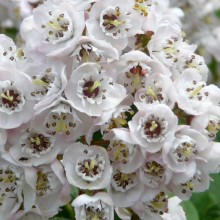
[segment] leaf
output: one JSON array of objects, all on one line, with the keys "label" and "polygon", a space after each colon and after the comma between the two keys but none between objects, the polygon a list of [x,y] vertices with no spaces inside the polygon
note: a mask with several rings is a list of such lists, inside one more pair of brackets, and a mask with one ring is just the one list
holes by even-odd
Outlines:
[{"label": "leaf", "polygon": [[187,220],[199,220],[199,216],[197,210],[193,204],[193,203],[189,201],[185,201],[181,203],[182,206],[186,214]]},{"label": "leaf", "polygon": [[219,205],[220,203],[219,189],[220,183],[220,174],[212,174],[211,177],[212,177],[214,181],[212,183],[211,181],[209,192],[213,193],[212,194],[215,198]]},{"label": "leaf", "polygon": [[79,188],[78,188],[74,186],[72,186],[71,189],[71,195],[72,199],[75,199],[79,194]]},{"label": "leaf", "polygon": [[217,203],[217,201],[214,195],[208,191],[205,192],[201,193],[196,193],[191,197],[191,201],[194,205],[196,208],[201,220],[205,215],[209,208]]}]

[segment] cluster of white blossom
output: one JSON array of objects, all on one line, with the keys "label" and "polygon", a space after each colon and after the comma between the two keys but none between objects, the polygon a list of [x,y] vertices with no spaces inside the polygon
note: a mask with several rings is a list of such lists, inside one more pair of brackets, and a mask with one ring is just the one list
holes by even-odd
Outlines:
[{"label": "cluster of white blossom", "polygon": [[[61,207],[69,203],[73,206],[76,220],[114,220],[114,211],[123,220],[135,219],[148,220],[186,220],[185,214],[179,203],[183,200],[188,200],[194,192],[201,192],[207,190],[211,180],[210,173],[219,172],[220,160],[220,143],[215,142],[216,135],[220,130],[220,89],[214,85],[207,85],[208,70],[203,57],[195,53],[197,46],[188,44],[179,19],[183,14],[182,9],[170,7],[169,0],[44,0],[10,0],[5,7],[19,11],[21,18],[20,34],[24,44],[17,46],[10,37],[0,34],[0,220],[46,220],[57,214]],[[71,187],[79,189],[77,197],[71,198]]]},{"label": "cluster of white blossom", "polygon": [[198,52],[206,58],[206,62],[210,62],[213,56],[220,63],[220,49],[218,46],[220,43],[220,27],[219,23],[220,1],[218,0],[208,0],[210,1],[202,0],[171,0],[172,4],[179,7],[183,9],[185,15],[182,20],[183,24],[183,29],[186,33],[187,37],[189,38],[191,42],[199,45]]}]

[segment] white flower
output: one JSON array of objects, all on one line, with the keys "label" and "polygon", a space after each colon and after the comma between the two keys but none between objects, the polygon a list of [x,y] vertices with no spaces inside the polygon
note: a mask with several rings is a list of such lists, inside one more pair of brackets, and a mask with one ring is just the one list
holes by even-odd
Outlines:
[{"label": "white flower", "polygon": [[162,62],[166,65],[171,67],[171,66],[181,58],[181,53],[186,52],[184,51],[194,52],[195,50],[195,46],[191,46],[184,42],[182,37],[180,28],[178,25],[170,23],[166,22],[168,23],[163,23],[152,37],[147,47],[151,55],[156,57]]},{"label": "white flower", "polygon": [[[0,189],[0,219],[10,219],[9,217],[13,215],[19,208],[21,204],[23,201],[22,195],[22,191],[24,186],[24,171],[23,169],[8,162],[7,162],[1,158],[0,159]],[[24,196],[28,196],[27,194]],[[24,192],[27,193],[29,192]]]},{"label": "white flower", "polygon": [[153,188],[158,188],[162,186],[163,185],[167,185],[172,177],[172,172],[168,167],[166,164],[164,164],[163,160],[160,155],[161,154],[148,154],[145,161],[141,167],[140,170],[140,180],[146,185]]},{"label": "white flower", "polygon": [[198,71],[202,77],[201,77],[203,81],[206,81],[208,77],[208,74],[209,70],[207,66],[203,57],[198,55],[194,53],[189,53],[189,51],[188,50],[185,54],[183,53],[180,60],[179,58],[178,61],[173,65],[172,69],[174,73],[174,78],[176,73],[176,77],[178,77],[178,75],[182,74],[183,70],[189,69],[192,68],[198,70]]},{"label": "white flower", "polygon": [[197,167],[197,162],[201,163],[206,161],[199,155],[204,151],[209,148],[210,144],[205,136],[193,129],[188,126],[179,126],[175,134],[175,139],[168,145],[171,147],[163,148],[163,159],[165,164],[167,164],[170,169],[176,174],[172,177],[172,181],[176,183],[180,183],[189,180],[195,174]]},{"label": "white flower", "polygon": [[148,192],[147,194],[146,190],[143,194],[140,200],[135,204],[133,208],[140,218],[141,219],[159,220],[163,220],[161,216],[166,212],[168,212],[168,199],[166,193],[163,191],[155,190],[151,192]]},{"label": "white flower", "polygon": [[209,184],[211,180],[211,176],[210,178],[209,175],[199,170],[197,170],[193,176],[192,178],[185,182],[182,182],[178,184],[169,184],[169,189],[182,200],[187,200],[191,198],[192,193],[197,192],[202,192],[208,189],[209,188]]},{"label": "white flower", "polygon": [[92,196],[92,197],[85,194],[83,194],[79,196],[73,201],[72,206],[74,207],[76,220],[98,219],[113,220],[114,218],[113,202],[112,201],[108,194],[103,192],[99,192]]},{"label": "white flower", "polygon": [[191,122],[191,127],[199,131],[203,134],[207,136],[210,140],[214,140],[216,136],[216,135],[220,130],[220,111],[219,106],[213,106],[213,107],[209,109],[207,113],[197,116],[193,117],[192,121]]},{"label": "white flower", "polygon": [[91,116],[101,116],[102,112],[116,107],[126,96],[126,91],[124,87],[120,85],[113,81],[113,79],[106,75],[100,70],[100,66],[96,64],[92,63],[83,64],[74,71],[73,72],[69,81],[66,88],[65,93],[66,97],[72,101],[74,107],[78,110],[87,114]]},{"label": "white flower", "polygon": [[131,134],[135,141],[141,146],[143,151],[154,153],[158,152],[164,145],[168,140],[169,142],[172,140],[175,130],[177,126],[177,118],[174,114],[170,109],[170,108],[163,104],[154,105],[150,106],[145,104],[140,103],[136,103],[139,110],[128,124],[130,129]]},{"label": "white flower", "polygon": [[69,183],[81,189],[87,189],[92,190],[105,188],[109,185],[112,171],[109,160],[107,152],[104,148],[97,146],[87,146],[80,143],[75,143],[70,146],[64,153],[63,159],[63,163],[66,173],[67,178]]},{"label": "white flower", "polygon": [[135,95],[135,101],[138,102],[143,102],[147,104],[158,104],[162,103],[168,105],[171,109],[174,107],[175,101],[175,90],[173,86],[173,84],[170,78],[170,77],[162,75],[163,74],[153,74],[147,78],[145,82],[144,88],[138,90]]},{"label": "white flower", "polygon": [[170,76],[171,74],[163,65],[163,64],[154,59],[152,59],[144,53],[140,51],[136,50],[123,54],[122,56],[121,56],[119,61],[108,65],[109,70],[115,75],[115,77],[120,84],[124,85],[128,92],[134,95],[136,91],[142,88],[145,88],[145,84],[150,76],[154,73],[160,73],[164,75]]},{"label": "white flower", "polygon": [[114,163],[115,163],[119,164],[120,168],[121,168],[122,172],[133,172],[142,165],[144,159],[139,145],[138,146],[134,140],[133,140],[129,130],[125,129],[115,128],[117,129],[113,129],[106,135],[104,135],[104,139],[110,141],[110,142],[107,149],[109,156],[110,160]]},{"label": "white flower", "polygon": [[39,165],[51,163],[56,157],[59,151],[59,146],[55,141],[55,137],[52,136],[47,134],[42,130],[36,129],[35,129],[31,127],[26,129],[25,129],[21,134],[19,141],[17,141],[15,145],[11,147],[9,151],[12,158],[16,160],[18,164],[20,164],[26,166],[37,166]]},{"label": "white flower", "polygon": [[213,85],[212,84],[207,86],[205,81],[202,81],[202,77],[198,71],[198,70],[194,69],[190,69],[184,70],[182,74],[174,81],[174,88],[175,86],[177,92],[177,96],[176,97],[178,106],[186,112],[186,113],[194,115],[199,115],[203,114],[208,111],[209,108],[213,106],[218,104],[220,100],[220,90],[217,86]]},{"label": "white flower", "polygon": [[34,103],[30,100],[29,91],[32,87],[31,82],[29,77],[23,73],[17,70],[16,68],[9,64],[0,67],[1,74],[0,75],[0,127],[7,129],[18,127],[23,123],[28,122],[32,118],[33,114],[33,109]]},{"label": "white flower", "polygon": [[144,187],[143,183],[139,180],[138,170],[132,172],[126,171],[128,172],[123,172],[119,165],[115,164],[114,166],[113,164],[113,173],[111,179],[111,183],[109,187],[107,189],[108,193],[112,199],[114,203],[115,206],[120,207],[128,207],[133,205],[140,197],[143,192],[144,188]]},{"label": "white flower", "polygon": [[135,114],[134,110],[132,110],[130,106],[133,104],[133,97],[131,96],[127,96],[116,108],[105,111],[102,113],[101,117],[96,118],[95,122],[94,120],[95,126],[100,126],[100,129],[103,134],[106,134],[111,130],[115,128],[127,128],[128,126],[128,121],[129,117],[131,117]]},{"label": "white flower", "polygon": [[23,71],[23,67],[27,64],[29,60],[25,51],[23,48],[17,48],[17,47],[11,38],[3,34],[0,34],[0,62],[3,63],[8,63],[13,65],[19,69],[19,70]]},{"label": "white flower", "polygon": [[28,17],[23,20],[21,28],[21,34],[24,40],[26,40],[26,45],[28,50],[54,56],[59,55],[63,56],[69,54],[78,41],[84,28],[84,17],[83,12],[77,12],[71,4],[63,1],[59,2],[48,1],[38,7],[33,11],[33,15]]},{"label": "white flower", "polygon": [[167,214],[166,211],[161,217],[165,220],[186,220],[186,216],[184,211],[180,204],[181,202],[181,200],[177,197],[175,196],[168,199],[168,210]]},{"label": "white flower", "polygon": [[29,172],[26,172],[26,179],[28,183],[32,188],[33,197],[32,198],[34,207],[31,211],[37,212],[39,214],[45,217],[51,217],[58,213],[59,207],[66,204],[70,199],[70,190],[69,186],[65,177],[63,168],[60,162],[55,159],[52,164],[48,165],[40,166],[35,168],[29,169]]},{"label": "white flower", "polygon": [[94,38],[83,36],[82,36],[73,52],[71,56],[73,57],[73,67],[79,66],[81,64],[86,62],[103,63],[109,62],[115,59],[117,60],[119,56],[118,51],[114,48],[112,47],[110,43],[106,42],[103,40],[97,40]]},{"label": "white flower", "polygon": [[35,106],[35,108],[38,112],[42,107],[47,106],[58,97],[60,96],[66,86],[67,82],[66,75],[66,69],[63,63],[58,61],[52,60],[46,60],[46,62],[39,63],[35,61],[36,62],[31,62],[26,65],[24,69],[24,72],[28,74],[31,78],[33,87],[29,89],[29,93],[32,98],[38,102]]},{"label": "white flower", "polygon": [[127,45],[127,38],[138,33],[142,32],[141,28],[142,24],[142,18],[137,14],[133,10],[133,1],[126,1],[122,0],[122,1],[113,0],[109,1],[110,0],[105,0],[103,1],[98,1],[93,5],[89,14],[90,16],[86,23],[86,26],[88,31],[88,35],[111,43],[114,47],[120,50],[124,49]]},{"label": "white flower", "polygon": [[32,125],[36,127],[41,128],[48,134],[53,136],[59,143],[60,152],[62,152],[66,149],[64,148],[69,146],[69,144],[64,144],[75,140],[84,134],[86,134],[92,123],[91,118],[84,114],[80,113],[74,109],[71,102],[61,97],[61,98],[55,100],[52,104],[41,109],[41,111],[36,115],[32,121]]}]

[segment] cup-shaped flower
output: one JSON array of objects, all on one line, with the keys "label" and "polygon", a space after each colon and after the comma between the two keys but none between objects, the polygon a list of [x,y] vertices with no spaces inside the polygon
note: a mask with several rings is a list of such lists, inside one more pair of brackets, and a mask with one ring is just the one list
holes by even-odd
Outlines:
[{"label": "cup-shaped flower", "polygon": [[[14,216],[12,215],[18,210],[20,206],[23,201],[22,195],[23,189],[25,183],[24,176],[24,171],[22,168],[10,163],[6,161],[1,158],[0,161],[0,213],[0,219],[10,219],[10,216]],[[24,192],[27,193],[29,192]]]},{"label": "cup-shaped flower", "polygon": [[130,129],[131,135],[133,135],[133,139],[141,146],[142,150],[147,152],[154,153],[158,152],[164,145],[168,141],[170,142],[172,139],[177,126],[177,118],[167,105],[161,104],[149,106],[149,105],[139,103],[137,106],[139,110],[128,124]]},{"label": "cup-shaped flower", "polygon": [[70,199],[70,188],[65,176],[64,171],[62,164],[59,161],[55,160],[49,165],[38,166],[34,168],[30,168],[28,172],[26,172],[26,180],[31,187],[31,190],[33,194],[33,203],[34,207],[32,207],[31,211],[36,212],[42,216],[50,218],[59,212],[59,207],[65,205]]},{"label": "cup-shaped flower", "polygon": [[75,211],[75,216],[76,220],[96,219],[114,220],[114,216],[113,203],[112,201],[108,194],[103,192],[99,192],[92,196],[92,197],[85,194],[83,194],[79,196],[73,201],[72,206],[74,207]]},{"label": "cup-shaped flower", "polygon": [[187,113],[193,115],[199,115],[203,114],[209,110],[212,106],[218,105],[218,104],[220,100],[220,90],[217,86],[210,84],[212,85],[206,85],[206,81],[202,81],[202,77],[198,71],[197,69],[191,69],[193,68],[184,70],[182,74],[174,81],[174,85],[176,89],[177,97],[176,95],[177,102],[179,107],[185,111]]},{"label": "cup-shaped flower", "polygon": [[84,16],[83,12],[79,12],[74,9],[73,5],[67,2],[63,1],[47,1],[38,7],[34,10],[32,15],[24,19],[21,26],[21,35],[26,42],[27,48],[29,51],[41,53],[54,56],[60,55],[58,56],[68,55],[75,46],[84,28]]},{"label": "cup-shaped flower", "polygon": [[39,165],[51,163],[56,157],[59,151],[59,147],[57,143],[54,141],[56,141],[54,136],[47,134],[42,130],[38,129],[35,129],[30,127],[30,128],[25,129],[21,134],[19,141],[17,141],[15,145],[10,148],[9,152],[13,159],[17,161],[18,164],[25,166],[39,166]]},{"label": "cup-shaped flower", "polygon": [[63,160],[63,164],[66,172],[66,176],[69,183],[81,189],[86,189],[93,190],[105,188],[110,184],[110,180],[112,171],[109,160],[107,152],[104,148],[97,146],[87,146],[80,143],[73,143],[64,153]]},{"label": "cup-shaped flower", "polygon": [[141,28],[143,19],[133,10],[133,5],[134,5],[132,1],[122,1],[112,0],[110,1],[106,0],[103,1],[99,1],[95,3],[92,7],[90,12],[90,16],[86,23],[87,28],[89,37],[90,35],[98,39],[104,40],[111,43],[114,47],[120,50],[124,49],[127,45],[127,38],[140,32],[142,32]]},{"label": "cup-shaped flower", "polygon": [[115,82],[112,78],[108,76],[103,72],[102,73],[101,68],[99,65],[92,63],[83,64],[74,71],[73,72],[65,90],[65,94],[68,99],[72,101],[73,105],[78,111],[83,112],[91,116],[101,116],[102,112],[111,109],[115,108],[126,96],[126,91],[124,87]]},{"label": "cup-shaped flower", "polygon": [[114,165],[113,166],[113,171],[111,179],[111,183],[107,190],[114,203],[115,206],[120,207],[128,207],[134,205],[134,203],[140,199],[142,192],[143,194],[144,189],[144,185],[139,179],[138,170],[131,172],[123,172],[121,168],[116,164]]},{"label": "cup-shaped flower", "polygon": [[15,67],[9,64],[0,66],[0,73],[1,71],[0,78],[0,127],[2,128],[9,129],[19,127],[23,123],[28,122],[33,116],[34,110],[33,112],[34,102],[30,98],[29,91],[32,87],[32,85],[29,77],[15,68]]}]

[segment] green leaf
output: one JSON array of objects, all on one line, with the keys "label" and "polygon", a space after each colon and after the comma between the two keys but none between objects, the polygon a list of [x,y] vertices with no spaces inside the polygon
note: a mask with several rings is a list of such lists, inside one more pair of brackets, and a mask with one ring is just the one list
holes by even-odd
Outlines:
[{"label": "green leaf", "polygon": [[187,220],[199,220],[199,216],[197,210],[193,204],[193,203],[189,201],[185,201],[181,203],[182,206],[186,214]]},{"label": "green leaf", "polygon": [[71,189],[71,195],[72,199],[75,199],[79,194],[79,188],[78,188],[74,186],[72,186]]},{"label": "green leaf", "polygon": [[218,204],[220,204],[220,198],[219,194],[220,190],[219,192],[220,180],[220,174],[212,174],[211,177],[212,177],[214,181],[212,183],[211,181],[209,192],[213,193],[212,194],[215,198]]},{"label": "green leaf", "polygon": [[216,11],[215,12],[216,15],[219,19],[220,17],[220,9]]},{"label": "green leaf", "polygon": [[216,135],[216,137],[214,141],[216,142],[220,142],[220,133],[219,131]]},{"label": "green leaf", "polygon": [[208,209],[217,203],[217,201],[214,195],[208,191],[201,193],[196,193],[191,197],[191,201],[194,205],[196,208],[201,219],[205,216],[207,215]]}]

